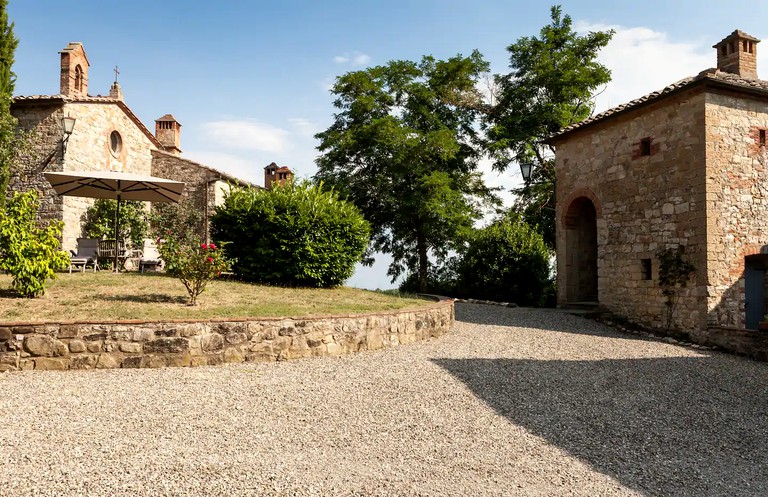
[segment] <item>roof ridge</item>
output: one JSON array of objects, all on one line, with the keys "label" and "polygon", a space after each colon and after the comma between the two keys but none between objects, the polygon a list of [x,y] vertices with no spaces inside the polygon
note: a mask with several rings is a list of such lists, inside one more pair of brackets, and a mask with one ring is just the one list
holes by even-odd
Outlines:
[{"label": "roof ridge", "polygon": [[768,80],[746,78],[739,75],[722,71],[715,68],[707,68],[694,76],[690,76],[669,84],[663,88],[641,96],[628,102],[615,106],[574,124],[565,127],[545,139],[546,142],[575,130],[608,118],[614,115],[637,107],[684,88],[699,81],[707,80],[729,85],[741,89],[756,90],[768,93]]}]

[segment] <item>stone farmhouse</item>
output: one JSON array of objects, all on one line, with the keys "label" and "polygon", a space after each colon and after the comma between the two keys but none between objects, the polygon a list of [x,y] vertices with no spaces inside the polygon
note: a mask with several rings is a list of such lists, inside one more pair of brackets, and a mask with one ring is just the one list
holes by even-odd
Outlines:
[{"label": "stone farmhouse", "polygon": [[[221,204],[230,184],[249,185],[246,181],[181,156],[181,124],[170,114],[166,114],[156,120],[153,134],[125,103],[120,85],[116,80],[106,96],[90,96],[88,85],[89,62],[82,43],[69,43],[61,52],[59,95],[15,96],[11,109],[21,128],[35,131],[34,156],[46,158],[31,165],[11,178],[10,190],[36,188],[41,194],[41,218],[64,220],[63,249],[75,249],[77,238],[81,236],[81,219],[87,208],[93,204],[94,199],[78,197],[58,197],[44,177],[42,171],[116,171],[155,176],[186,182],[184,198],[203,213],[204,224],[201,228],[201,236],[207,236],[207,221],[215,206]],[[64,116],[75,118],[75,128],[67,138],[64,133],[63,120]]]},{"label": "stone farmhouse", "polygon": [[757,79],[757,38],[737,30],[716,44],[717,66],[569,127],[548,140],[556,149],[558,305],[564,306],[578,302],[593,302],[634,322],[657,327],[663,323],[665,301],[658,284],[658,250],[684,245],[686,257],[695,267],[695,273],[682,295],[676,312],[674,326],[688,333],[693,341],[712,342],[717,337],[756,329],[766,310],[766,269],[768,265],[768,154],[765,147],[768,128],[768,81]]}]

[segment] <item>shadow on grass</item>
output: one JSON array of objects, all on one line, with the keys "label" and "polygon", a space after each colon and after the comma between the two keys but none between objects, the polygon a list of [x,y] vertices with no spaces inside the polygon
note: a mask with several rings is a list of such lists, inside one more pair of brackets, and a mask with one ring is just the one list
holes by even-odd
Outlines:
[{"label": "shadow on grass", "polygon": [[12,289],[0,289],[0,298],[5,299],[22,299],[25,297],[22,297],[19,293]]},{"label": "shadow on grass", "polygon": [[597,470],[646,495],[675,496],[740,495],[768,495],[767,441],[768,437],[768,365],[719,354],[706,357],[687,357],[583,361],[512,359],[463,359],[441,358],[432,361],[459,379],[479,398],[507,419],[587,463]]},{"label": "shadow on grass", "polygon": [[93,297],[96,299],[113,302],[153,303],[187,304],[188,298],[184,296],[173,296],[165,294],[148,293],[146,294],[118,295],[106,296],[99,296]]}]

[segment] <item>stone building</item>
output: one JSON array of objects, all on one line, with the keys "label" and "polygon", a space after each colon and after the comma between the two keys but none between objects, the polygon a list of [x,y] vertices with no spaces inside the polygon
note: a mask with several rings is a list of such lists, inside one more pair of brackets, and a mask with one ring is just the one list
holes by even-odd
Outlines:
[{"label": "stone building", "polygon": [[266,189],[271,189],[274,184],[284,185],[293,181],[293,172],[286,166],[279,166],[273,162],[264,168],[264,172],[265,176],[264,183]]},{"label": "stone building", "polygon": [[768,81],[757,79],[757,39],[737,30],[715,45],[717,66],[567,128],[548,140],[556,149],[558,304],[562,306],[579,302],[594,302],[615,313],[642,324],[658,327],[664,322],[665,300],[659,288],[657,251],[684,245],[687,259],[695,265],[695,273],[680,298],[673,325],[689,334],[690,339],[703,342],[718,334],[755,329],[766,312],[766,270],[768,263],[768,155],[765,144],[768,127]]},{"label": "stone building", "polygon": [[[120,85],[116,80],[106,96],[91,96],[88,85],[89,62],[82,43],[69,43],[61,52],[59,94],[52,95],[15,96],[11,110],[23,129],[34,130],[33,155],[44,159],[36,161],[23,171],[17,171],[10,183],[11,190],[35,188],[41,193],[41,218],[46,219],[59,219],[64,221],[63,244],[64,249],[75,249],[77,238],[81,236],[81,222],[83,214],[95,199],[76,197],[58,197],[44,177],[42,171],[116,171],[161,177],[185,182],[184,197],[203,213],[206,221],[214,206],[222,202],[224,192],[230,184],[249,184],[235,177],[181,157],[180,141],[181,125],[172,115],[167,114],[156,120],[154,135],[125,103]],[[65,116],[76,119],[73,132],[65,139],[62,120]],[[201,228],[201,237],[207,233],[207,225]]]}]

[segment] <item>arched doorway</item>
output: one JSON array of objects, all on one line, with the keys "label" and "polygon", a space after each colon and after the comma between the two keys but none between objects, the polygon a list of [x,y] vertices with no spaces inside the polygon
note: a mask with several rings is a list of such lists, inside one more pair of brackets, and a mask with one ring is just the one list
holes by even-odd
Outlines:
[{"label": "arched doorway", "polygon": [[568,208],[565,218],[566,242],[566,298],[569,303],[578,302],[598,302],[597,239],[596,210],[592,201],[586,197],[579,197],[572,202]]}]

